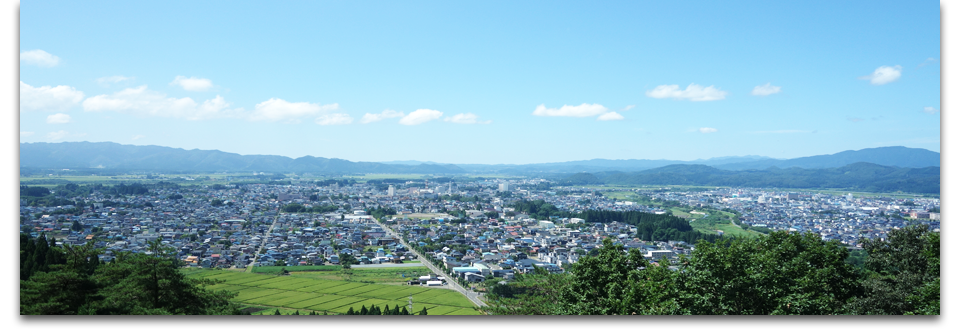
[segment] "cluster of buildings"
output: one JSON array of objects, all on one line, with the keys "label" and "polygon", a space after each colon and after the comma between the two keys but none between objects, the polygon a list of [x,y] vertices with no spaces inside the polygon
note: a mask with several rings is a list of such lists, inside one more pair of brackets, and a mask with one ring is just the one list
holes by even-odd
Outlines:
[{"label": "cluster of buildings", "polygon": [[[478,179],[474,180],[412,181],[390,183],[322,183],[296,179],[286,185],[264,184],[237,184],[152,189],[145,195],[110,196],[96,192],[73,200],[85,204],[79,209],[72,206],[31,207],[21,203],[21,231],[31,235],[57,236],[58,244],[80,245],[88,242],[105,249],[103,259],[109,261],[119,252],[143,252],[149,242],[159,238],[191,266],[207,267],[286,266],[339,264],[341,255],[349,255],[362,263],[396,262],[417,257],[399,242],[399,238],[415,245],[454,274],[469,282],[530,272],[539,267],[551,272],[562,272],[565,267],[600,246],[604,239],[611,239],[629,249],[638,249],[653,261],[690,252],[691,246],[679,241],[639,241],[635,226],[614,222],[601,223],[561,217],[537,218],[514,208],[516,201],[544,200],[562,211],[604,210],[664,213],[664,208],[608,198],[591,188],[557,187],[542,179],[503,180]],[[921,222],[938,231],[939,199],[921,198],[904,199],[749,189],[720,188],[698,191],[626,189],[619,191],[690,206],[736,210],[744,224],[775,230],[810,232],[854,246],[861,237],[883,238],[890,230]],[[380,224],[391,226],[400,236],[389,236]],[[295,203],[301,210],[295,214],[283,211]]]}]

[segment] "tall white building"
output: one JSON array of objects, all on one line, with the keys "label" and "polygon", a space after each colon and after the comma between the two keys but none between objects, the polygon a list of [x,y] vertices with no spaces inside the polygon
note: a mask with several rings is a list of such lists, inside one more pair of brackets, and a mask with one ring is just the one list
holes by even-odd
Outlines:
[{"label": "tall white building", "polygon": [[510,186],[509,182],[504,182],[499,185],[499,191],[502,192],[506,192],[510,191]]},{"label": "tall white building", "polygon": [[393,185],[390,185],[388,186],[387,195],[392,197],[393,196],[395,195],[395,189]]}]

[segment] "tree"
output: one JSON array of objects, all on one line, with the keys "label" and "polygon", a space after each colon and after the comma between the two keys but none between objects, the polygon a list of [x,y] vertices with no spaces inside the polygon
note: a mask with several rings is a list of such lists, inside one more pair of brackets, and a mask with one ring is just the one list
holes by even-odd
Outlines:
[{"label": "tree", "polygon": [[939,314],[940,296],[940,234],[935,232],[929,232],[927,227],[922,224],[890,231],[886,240],[860,240],[868,255],[864,265],[867,277],[862,283],[865,294],[848,305],[852,312],[858,314]]},{"label": "tree", "polygon": [[423,308],[419,313],[419,315],[428,315],[427,310],[424,306]]},{"label": "tree", "polygon": [[359,314],[362,315],[369,315],[369,311],[370,312],[366,307],[365,305],[362,305],[361,309]]},{"label": "tree", "polygon": [[278,310],[280,309],[276,309],[274,315],[282,315],[280,311]]},{"label": "tree", "polygon": [[80,221],[74,221],[71,227],[71,230],[76,231],[83,231],[83,226],[78,222]]},{"label": "tree", "polygon": [[859,293],[857,285],[858,277],[853,266],[844,262],[848,256],[847,249],[835,241],[824,241],[816,234],[795,234],[779,231],[756,239],[735,239],[713,243],[705,242],[698,243],[690,258],[681,258],[678,281],[680,288],[680,303],[687,313],[699,315],[738,314],[790,314],[813,315],[840,314],[844,312],[843,305]]},{"label": "tree", "polygon": [[355,315],[355,312],[352,306],[348,309],[348,310],[346,314],[347,315]]},{"label": "tree", "polygon": [[224,202],[220,199],[215,199],[211,201],[211,206],[217,207],[225,205],[224,204]]}]

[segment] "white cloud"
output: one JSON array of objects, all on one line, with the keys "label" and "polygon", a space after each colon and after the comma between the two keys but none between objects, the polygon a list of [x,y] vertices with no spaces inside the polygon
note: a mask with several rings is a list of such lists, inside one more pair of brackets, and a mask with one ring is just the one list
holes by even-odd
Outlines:
[{"label": "white cloud", "polygon": [[69,133],[69,132],[61,130],[62,131],[55,132],[51,132],[47,134],[47,139],[51,141],[57,141],[61,140],[66,137]]},{"label": "white cloud", "polygon": [[895,81],[900,78],[902,66],[897,65],[892,67],[888,66],[881,66],[874,71],[871,75],[859,77],[859,79],[864,80],[870,80],[870,83],[874,85],[881,85],[889,83]]},{"label": "white cloud", "polygon": [[598,117],[597,120],[602,121],[604,121],[623,120],[624,118],[623,116],[616,112],[610,112],[603,114]]},{"label": "white cloud", "polygon": [[55,56],[44,51],[39,49],[37,50],[33,50],[22,52],[20,54],[20,61],[25,63],[30,64],[36,65],[42,67],[52,67],[58,65],[60,61],[59,57]]},{"label": "white cloud", "polygon": [[208,79],[192,77],[188,78],[183,76],[177,76],[174,80],[170,85],[177,85],[185,90],[192,91],[205,91],[213,86],[212,81]]},{"label": "white cloud", "polygon": [[25,131],[21,131],[20,133],[20,137],[25,137],[34,135],[34,132]]},{"label": "white cloud", "polygon": [[492,122],[490,120],[484,121],[478,121],[478,116],[474,114],[470,113],[461,113],[444,119],[445,122],[449,122],[463,124],[488,124]]},{"label": "white cloud", "polygon": [[391,118],[399,118],[404,116],[404,113],[388,109],[383,111],[383,112],[378,114],[366,113],[359,122],[365,124],[380,121],[384,119]]},{"label": "white cloud", "polygon": [[410,113],[399,120],[399,123],[405,125],[416,125],[424,123],[441,117],[443,113],[439,111],[426,109],[419,109],[415,111]]},{"label": "white cloud", "polygon": [[190,120],[198,120],[228,117],[236,117],[241,110],[231,110],[227,108],[231,105],[224,98],[218,95],[214,99],[206,100],[200,105],[190,98],[169,98],[163,93],[147,90],[146,85],[135,88],[130,88],[108,95],[100,95],[89,98],[82,102],[85,111],[97,112],[102,111],[112,111],[142,116],[152,116],[178,118]]},{"label": "white cloud", "polygon": [[679,85],[662,85],[658,86],[652,90],[646,92],[646,96],[654,98],[671,98],[679,100],[687,99],[693,101],[705,101],[722,100],[729,93],[718,89],[713,86],[703,87],[696,84],[691,84],[684,90],[680,90]]},{"label": "white cloud", "polygon": [[133,136],[131,140],[138,140],[146,137],[143,135],[136,135],[134,136]]},{"label": "white cloud", "polygon": [[753,89],[751,94],[758,96],[765,96],[781,92],[781,87],[777,86],[772,86],[770,82],[763,85],[757,86]]},{"label": "white cloud", "polygon": [[935,114],[939,112],[939,110],[933,107],[924,107],[923,112],[929,114]]},{"label": "white cloud", "polygon": [[634,108],[635,107],[637,106],[635,105],[629,105],[620,110],[623,111],[627,111]]},{"label": "white cloud", "polygon": [[606,113],[609,109],[599,104],[590,104],[584,103],[578,106],[563,105],[560,109],[550,108],[546,108],[544,104],[538,106],[533,113],[533,115],[540,116],[551,116],[574,117],[590,117]]},{"label": "white cloud", "polygon": [[33,87],[20,81],[20,107],[21,111],[26,110],[58,111],[64,111],[69,109],[81,102],[83,100],[84,94],[72,87],[62,85],[54,87],[49,86]]},{"label": "white cloud", "polygon": [[128,77],[117,75],[115,76],[103,77],[96,79],[97,84],[106,85],[117,83],[123,81],[135,79],[132,77]]},{"label": "white cloud", "polygon": [[49,124],[61,124],[70,123],[71,119],[70,115],[61,113],[56,113],[58,114],[49,115],[45,121]]},{"label": "white cloud", "polygon": [[717,129],[708,127],[703,127],[698,129],[698,131],[701,133],[710,133],[717,132]]},{"label": "white cloud", "polygon": [[320,125],[343,125],[352,123],[353,120],[354,119],[347,114],[339,113],[331,114],[322,115],[315,119],[315,122]]},{"label": "white cloud", "polygon": [[293,103],[277,98],[272,98],[256,105],[253,113],[250,117],[251,120],[258,121],[278,121],[299,122],[299,118],[316,115],[324,112],[333,111],[339,109],[339,105],[337,103],[325,105],[305,102],[297,102]]}]

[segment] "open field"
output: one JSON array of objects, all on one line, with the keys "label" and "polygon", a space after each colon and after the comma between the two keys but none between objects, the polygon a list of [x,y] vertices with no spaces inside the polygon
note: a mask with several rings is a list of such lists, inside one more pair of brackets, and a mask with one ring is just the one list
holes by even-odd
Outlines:
[{"label": "open field", "polygon": [[388,268],[352,268],[346,271],[291,271],[289,276],[315,279],[338,280],[353,282],[368,283],[399,285],[404,285],[411,279],[415,279],[423,275],[427,275],[432,272],[424,266],[418,266],[416,267]]},{"label": "open field", "polygon": [[[207,288],[214,290],[225,290],[239,294],[232,300],[249,307],[265,308],[255,314],[273,314],[279,308],[282,314],[291,314],[295,309],[301,314],[307,314],[311,311],[333,314],[342,314],[352,307],[357,311],[363,306],[402,306],[413,312],[426,307],[429,315],[480,315],[472,303],[456,291],[437,288],[359,283],[336,280],[292,276],[280,276],[206,269],[184,269],[188,277],[215,279],[223,282]],[[409,306],[411,296],[413,301],[412,311]]]}]

